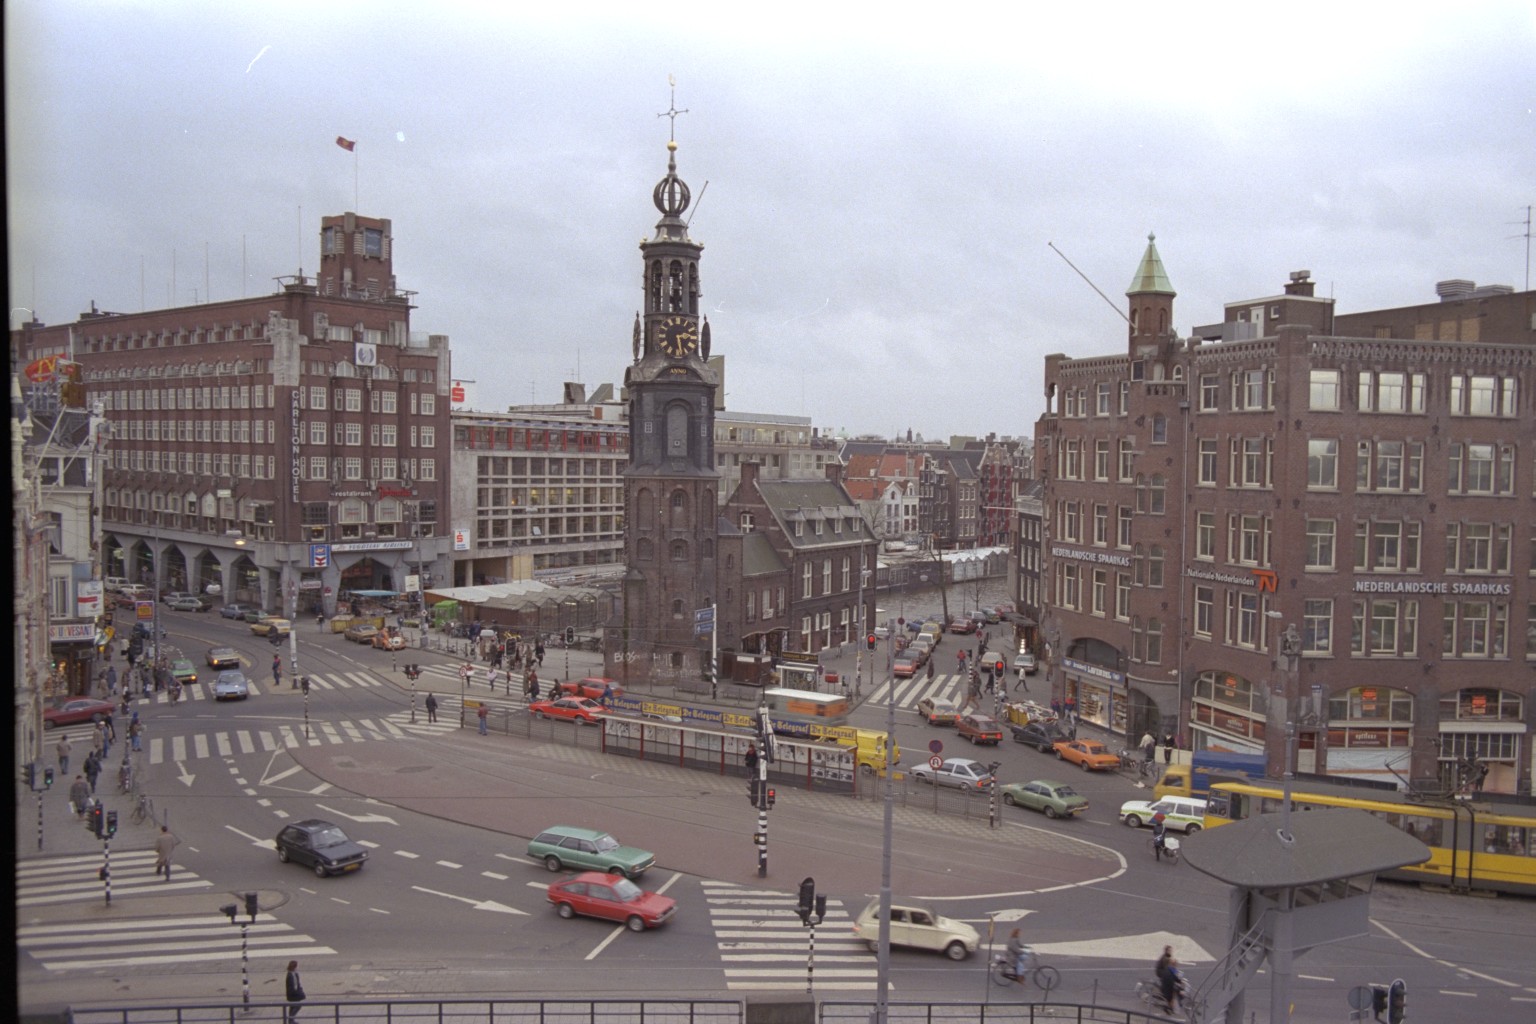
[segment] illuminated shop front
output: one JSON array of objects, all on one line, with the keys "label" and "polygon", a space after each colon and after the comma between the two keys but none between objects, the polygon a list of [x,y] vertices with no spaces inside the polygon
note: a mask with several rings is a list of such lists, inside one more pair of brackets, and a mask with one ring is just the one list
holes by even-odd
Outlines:
[{"label": "illuminated shop front", "polygon": [[1192,750],[1215,750],[1248,754],[1264,754],[1267,700],[1263,686],[1237,674],[1207,671],[1195,677],[1191,710]]},{"label": "illuminated shop front", "polygon": [[1517,793],[1522,745],[1528,729],[1523,717],[1524,701],[1519,695],[1509,691],[1486,688],[1465,688],[1441,698],[1439,708],[1439,776],[1444,787],[1455,788],[1461,782],[1457,766],[1472,760],[1487,765],[1489,771],[1483,779],[1483,792]]},{"label": "illuminated shop front", "polygon": [[1400,784],[1410,776],[1410,757],[1413,735],[1414,697],[1406,691],[1380,686],[1360,686],[1330,697],[1328,704],[1328,731],[1327,772],[1332,775],[1346,775]]}]

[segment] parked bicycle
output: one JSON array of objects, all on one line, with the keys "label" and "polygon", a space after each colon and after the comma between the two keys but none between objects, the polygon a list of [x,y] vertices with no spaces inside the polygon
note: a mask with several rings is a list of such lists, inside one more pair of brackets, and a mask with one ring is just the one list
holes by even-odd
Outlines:
[{"label": "parked bicycle", "polygon": [[153,823],[155,819],[152,799],[146,794],[141,793],[134,807],[132,815],[132,820],[135,824],[142,823],[147,820]]}]

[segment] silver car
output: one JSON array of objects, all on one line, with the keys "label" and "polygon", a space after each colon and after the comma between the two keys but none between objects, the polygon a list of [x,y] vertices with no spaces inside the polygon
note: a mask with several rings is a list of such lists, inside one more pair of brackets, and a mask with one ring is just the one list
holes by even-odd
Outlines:
[{"label": "silver car", "polygon": [[944,760],[937,770],[924,763],[911,768],[911,775],[918,781],[973,791],[984,790],[993,782],[993,777],[984,764],[972,759],[957,758]]},{"label": "silver car", "polygon": [[245,699],[249,697],[249,687],[247,679],[240,670],[226,670],[220,672],[215,682],[214,689],[214,696],[217,701],[237,699]]}]

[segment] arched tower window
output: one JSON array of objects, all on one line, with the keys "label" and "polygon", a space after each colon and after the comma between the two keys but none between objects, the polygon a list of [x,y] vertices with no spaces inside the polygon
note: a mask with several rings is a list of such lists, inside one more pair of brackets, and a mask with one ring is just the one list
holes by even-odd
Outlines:
[{"label": "arched tower window", "polygon": [[670,546],[670,556],[672,561],[677,562],[684,562],[688,560],[688,546],[686,542],[682,540],[673,540]]}]

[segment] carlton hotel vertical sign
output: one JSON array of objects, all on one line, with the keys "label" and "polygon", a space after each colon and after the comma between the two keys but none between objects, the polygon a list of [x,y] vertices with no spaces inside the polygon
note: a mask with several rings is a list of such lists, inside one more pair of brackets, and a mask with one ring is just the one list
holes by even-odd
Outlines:
[{"label": "carlton hotel vertical sign", "polygon": [[295,387],[291,394],[291,499],[296,505],[300,499],[300,485],[302,461],[301,454],[301,409],[300,388]]}]

